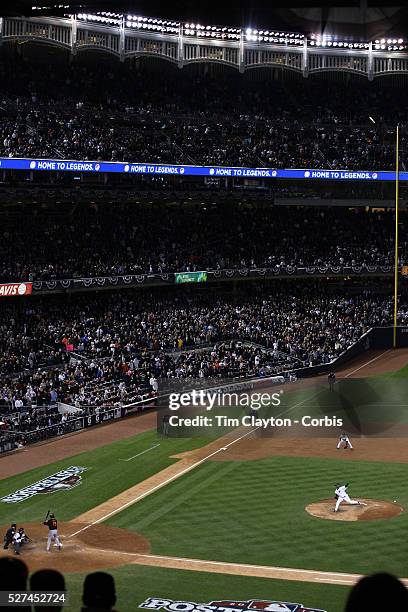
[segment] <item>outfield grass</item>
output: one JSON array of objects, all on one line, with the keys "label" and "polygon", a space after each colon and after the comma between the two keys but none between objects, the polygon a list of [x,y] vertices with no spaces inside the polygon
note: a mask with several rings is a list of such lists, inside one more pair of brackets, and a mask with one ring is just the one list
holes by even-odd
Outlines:
[{"label": "outfield grass", "polygon": [[339,481],[349,481],[351,495],[397,501],[408,508],[408,492],[406,486],[406,464],[367,462],[344,462],[337,460],[310,458],[274,457],[257,461],[239,462],[208,462],[140,502],[108,520],[113,525],[142,533],[151,541],[153,553],[166,555],[343,572],[367,573],[383,570],[402,576],[407,575],[408,540],[401,535],[408,532],[408,512],[389,520],[358,522],[341,522],[318,519],[307,514],[304,509],[308,503],[333,496],[334,484]]},{"label": "outfield grass", "polygon": [[[205,438],[185,439],[165,439],[154,431],[149,431],[144,433],[85,452],[45,466],[5,479],[0,482],[0,497],[4,496],[38,481],[62,469],[73,465],[89,468],[82,475],[82,483],[70,491],[59,492],[43,495],[35,495],[29,499],[16,504],[0,503],[0,524],[8,523],[12,520],[16,522],[42,520],[50,507],[60,520],[70,520],[125,490],[153,475],[176,461],[170,456],[205,445],[209,440]],[[140,453],[158,444],[157,447],[127,462],[122,460]]]},{"label": "outfield grass", "polygon": [[[320,608],[328,612],[343,612],[349,588],[344,586],[268,579],[205,573],[199,572],[128,565],[108,571],[115,577],[118,598],[115,609],[125,612],[137,610],[139,604],[149,597],[169,598],[174,600],[207,603],[212,600],[226,599],[235,600],[262,599],[279,600],[295,603],[300,603],[310,607]],[[79,610],[81,606],[81,595],[84,576],[80,574],[70,574],[67,581],[70,594],[69,611]]]}]

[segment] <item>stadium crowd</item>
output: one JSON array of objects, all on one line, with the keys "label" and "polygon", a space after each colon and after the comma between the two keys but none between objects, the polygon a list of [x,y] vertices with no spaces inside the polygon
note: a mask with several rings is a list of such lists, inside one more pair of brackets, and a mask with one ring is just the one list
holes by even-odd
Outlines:
[{"label": "stadium crowd", "polygon": [[[55,426],[72,417],[53,410],[58,401],[75,407],[81,415],[105,408],[132,404],[158,394],[158,380],[213,379],[268,375],[332,361],[372,326],[391,322],[390,301],[378,294],[351,295],[327,294],[323,287],[284,285],[259,295],[246,296],[151,294],[132,292],[74,297],[52,297],[8,304],[0,312],[0,403],[5,416],[3,435]],[[383,120],[392,112],[403,126],[406,119],[400,94],[397,101],[392,91],[361,85],[349,91],[345,85],[314,82],[312,88],[293,81],[258,81],[226,74],[226,79],[187,71],[161,72],[159,80],[143,67],[74,62],[49,63],[47,71],[35,69],[23,54],[11,62],[0,59],[0,156],[120,160],[284,167],[388,168],[392,162],[393,133]],[[329,266],[391,266],[393,259],[392,216],[387,213],[318,208],[235,206],[177,206],[86,204],[62,204],[7,208],[1,212],[0,282],[7,282],[203,270]],[[401,263],[405,263],[406,241],[401,238]],[[367,119],[368,112],[380,120],[375,126]],[[405,139],[401,138],[401,160],[403,164]]]},{"label": "stadium crowd", "polygon": [[[0,63],[2,90],[0,97],[0,155],[12,157],[36,157],[90,160],[117,160],[126,161],[284,168],[389,169],[393,168],[394,130],[386,124],[387,116],[404,126],[407,120],[404,89],[395,94],[391,89],[355,83],[352,89],[345,83],[282,81],[252,79],[247,76],[226,74],[221,78],[190,71],[161,70],[159,79],[145,66],[133,69],[127,65],[97,63],[51,64],[43,71],[22,57]],[[405,162],[405,137],[402,129],[401,156],[403,167]],[[368,116],[375,116],[376,124],[371,123]]]},{"label": "stadium crowd", "polygon": [[[262,377],[301,367],[331,362],[371,327],[391,324],[392,308],[388,298],[372,293],[355,295],[337,292],[331,293],[313,283],[305,287],[275,285],[273,289],[258,295],[246,296],[199,295],[151,294],[132,292],[105,294],[94,296],[71,296],[68,301],[58,296],[5,305],[1,312],[0,337],[0,401],[6,420],[5,432],[9,429],[7,414],[16,416],[20,432],[52,425],[70,417],[52,409],[60,402],[75,407],[79,414],[91,414],[98,410],[129,405],[157,395],[170,380],[216,380],[247,376]],[[408,311],[401,302],[400,323],[408,322]],[[29,412],[27,419],[18,415]]]},{"label": "stadium crowd", "polygon": [[[127,205],[60,205],[52,207],[23,207],[14,212],[9,210],[0,213],[2,241],[0,248],[0,282],[47,280],[70,278],[177,272],[183,271],[258,268],[284,269],[288,266],[301,268],[311,266],[390,266],[393,262],[393,214],[388,212],[377,213],[339,208],[272,206],[262,208],[222,204],[206,207]],[[406,213],[401,213],[400,261],[405,263],[407,250],[408,220]]]}]

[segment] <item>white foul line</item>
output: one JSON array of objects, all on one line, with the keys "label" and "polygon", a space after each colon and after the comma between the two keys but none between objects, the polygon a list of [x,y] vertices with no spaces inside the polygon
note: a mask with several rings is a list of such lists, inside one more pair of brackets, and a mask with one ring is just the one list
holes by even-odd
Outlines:
[{"label": "white foul line", "polygon": [[[218,453],[226,450],[231,446],[246,437],[250,435],[262,427],[263,426],[258,426],[213,452],[162,482],[135,498],[127,502],[99,519],[92,522],[88,525],[75,532],[66,538],[71,538],[88,529],[94,525],[104,521],[144,498],[181,476],[197,467]],[[306,399],[291,407],[287,410],[290,410],[302,404]]]},{"label": "white foul line", "polygon": [[317,577],[316,580],[319,581],[327,582],[332,583],[350,584],[354,584],[354,581],[340,580],[336,579],[320,578]]},{"label": "white foul line", "polygon": [[[179,472],[140,495],[100,518],[94,521],[67,537],[69,539],[85,531],[94,525],[102,522],[153,493],[188,472],[194,469],[215,455],[250,435],[262,427],[263,426],[259,426],[237,438],[226,445],[209,454],[209,455],[187,467],[183,470]],[[346,378],[375,361],[391,350],[389,349],[367,362],[345,376]],[[291,407],[287,410],[291,410],[305,402],[307,398]],[[285,411],[277,416],[281,416],[287,412]]]},{"label": "white foul line", "polygon": [[387,353],[392,349],[387,349],[387,350],[383,352],[379,355],[367,362],[363,364],[351,372],[344,376],[344,378],[347,378],[351,376],[358,371],[374,362]]},{"label": "white foul line", "polygon": [[214,451],[207,456],[182,470],[133,499],[127,502],[118,508],[110,512],[101,518],[96,520],[67,537],[67,538],[71,538],[88,529],[94,525],[104,521],[113,515],[118,513],[137,502],[176,479],[188,472],[192,470],[223,450],[227,449],[230,446],[251,434],[259,428],[257,428],[248,432],[225,445],[225,446]]},{"label": "white foul line", "polygon": [[[281,417],[289,412],[294,409],[302,405],[309,400],[315,397],[321,393],[326,389],[322,388],[311,396],[307,397],[294,405],[289,407],[284,411],[276,416],[275,418]],[[382,353],[374,358],[363,364],[351,372],[350,372],[343,377],[347,378],[349,377],[361,369],[369,365],[391,350],[392,349],[388,349]],[[261,429],[261,426],[256,428],[257,429]]]},{"label": "white foul line", "polygon": [[214,561],[190,558],[178,557],[173,557],[150,554],[130,553],[140,558],[145,558],[161,560],[185,561],[197,564],[223,566],[235,566],[241,568],[252,569],[284,571],[290,573],[300,573],[319,574],[323,576],[330,576],[334,574],[339,577],[356,578],[361,578],[362,575],[347,573],[332,572],[316,570],[300,569],[282,567],[263,565],[249,564],[219,561]]},{"label": "white foul line", "polygon": [[122,461],[127,462],[148,452],[161,445],[159,444],[157,444],[153,446],[131,457],[126,459],[120,459],[120,461]]},{"label": "white foul line", "polygon": [[[256,570],[260,570],[266,573],[277,574],[263,577],[276,578],[281,578],[281,573],[293,574],[296,578],[289,578],[297,581],[296,574],[302,574],[308,577],[307,582],[322,582],[346,584],[353,584],[363,577],[363,574],[357,574],[325,571],[275,566],[237,563],[226,561],[214,561],[184,557],[178,557],[148,554],[108,549],[96,548],[95,551],[117,555],[127,556],[136,558],[132,563],[143,565],[151,565],[148,563],[143,563],[143,560],[150,560],[164,561],[165,565],[158,564],[159,567],[166,567],[174,569],[187,569],[195,571],[203,571],[203,566],[220,566],[225,570],[224,574],[230,574],[229,568],[236,570],[243,569]],[[190,567],[186,568],[178,564],[183,564],[187,563],[191,566],[197,566],[197,569]],[[408,586],[408,578],[400,578],[401,582]],[[255,574],[249,577],[260,577]],[[209,573],[214,570],[208,569]]]},{"label": "white foul line", "polygon": [[[308,575],[318,581],[339,582],[346,582],[352,584],[363,577],[363,574],[359,574],[302,569],[263,565],[248,564],[229,562],[204,560],[200,559],[166,556],[150,554],[129,553],[141,559],[154,559],[167,561],[184,562],[200,565],[210,565],[228,567],[233,567],[247,569],[254,569],[279,572],[285,572],[295,574],[303,574]],[[408,585],[408,578],[400,578],[403,583]],[[333,579],[332,575],[342,579],[340,580]],[[328,578],[323,578],[324,575]]]}]

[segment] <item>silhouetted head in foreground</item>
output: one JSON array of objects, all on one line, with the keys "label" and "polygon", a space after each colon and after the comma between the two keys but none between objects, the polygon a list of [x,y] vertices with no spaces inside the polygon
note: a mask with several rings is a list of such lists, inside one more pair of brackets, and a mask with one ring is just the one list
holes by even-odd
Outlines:
[{"label": "silhouetted head in foreground", "polygon": [[347,601],[345,612],[371,612],[374,610],[387,610],[391,604],[394,610],[408,610],[408,591],[402,583],[398,579],[391,575],[386,573],[378,573],[363,578],[352,588]]},{"label": "silhouetted head in foreground", "polygon": [[28,569],[25,563],[19,559],[9,556],[0,558],[0,591],[25,591],[28,575]]},{"label": "silhouetted head in foreground", "polygon": [[[51,569],[46,569],[42,570],[39,570],[31,575],[30,580],[30,589],[33,591],[49,591],[53,592],[58,591],[65,591],[65,580],[62,574],[58,571]],[[51,607],[43,606],[34,606],[34,611],[48,610],[52,610],[53,612],[57,612],[63,609],[63,605],[60,607],[55,605]]]},{"label": "silhouetted head in foreground", "polygon": [[86,609],[89,609],[103,611],[110,611],[116,602],[116,594],[114,578],[110,574],[103,572],[96,572],[86,576],[84,583],[82,600]]}]

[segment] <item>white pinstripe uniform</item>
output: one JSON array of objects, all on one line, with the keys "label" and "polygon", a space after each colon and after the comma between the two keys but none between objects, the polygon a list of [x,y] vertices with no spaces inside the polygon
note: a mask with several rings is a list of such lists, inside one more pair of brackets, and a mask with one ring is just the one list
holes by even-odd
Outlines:
[{"label": "white pinstripe uniform", "polygon": [[354,500],[349,497],[347,490],[348,485],[340,485],[335,489],[335,494],[337,498],[335,507],[334,512],[337,512],[341,503],[346,503],[350,505],[368,505],[364,503],[357,500]]},{"label": "white pinstripe uniform", "polygon": [[351,449],[353,449],[350,439],[347,434],[343,433],[339,436],[339,440],[337,445],[337,449],[340,449],[344,444],[344,448],[347,448],[347,446]]}]

